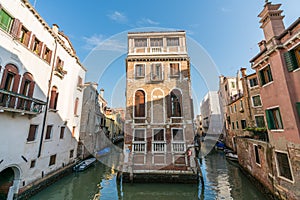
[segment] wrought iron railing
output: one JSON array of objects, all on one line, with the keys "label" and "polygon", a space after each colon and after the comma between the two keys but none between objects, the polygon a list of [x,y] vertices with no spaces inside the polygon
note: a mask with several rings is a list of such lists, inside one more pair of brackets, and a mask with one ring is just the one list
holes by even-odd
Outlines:
[{"label": "wrought iron railing", "polygon": [[0,90],[0,108],[3,110],[8,110],[12,112],[18,112],[32,114],[37,114],[42,112],[43,110],[44,105],[46,105],[46,102],[33,98],[32,98],[12,92],[1,89]]}]

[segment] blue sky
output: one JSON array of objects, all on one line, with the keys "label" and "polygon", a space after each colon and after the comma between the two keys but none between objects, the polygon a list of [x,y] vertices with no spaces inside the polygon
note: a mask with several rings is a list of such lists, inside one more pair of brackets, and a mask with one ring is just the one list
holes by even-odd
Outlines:
[{"label": "blue sky", "polygon": [[[234,0],[190,0],[186,1],[172,0],[154,0],[150,1],[124,0],[110,0],[112,1],[102,0],[76,1],[66,0],[61,1],[55,0],[48,1],[42,0],[30,0],[37,10],[46,21],[50,25],[55,23],[59,25],[61,31],[68,35],[80,59],[84,64],[93,49],[107,39],[122,32],[126,32],[133,29],[147,27],[153,27],[170,28],[178,30],[186,30],[187,36],[199,43],[215,64],[219,73],[229,76],[234,76],[240,67],[247,67],[251,73],[249,60],[258,53],[257,43],[263,39],[263,34],[260,28],[258,15],[262,9],[265,1],[263,0],[240,1]],[[97,73],[94,68],[88,70],[86,77],[86,81],[99,81],[99,85],[105,89],[105,97],[111,106],[122,106],[122,100],[120,103],[118,95],[124,96],[122,91],[125,87],[121,79],[125,71],[124,55],[114,59],[105,75],[100,78],[92,77]],[[284,20],[286,28],[299,17],[300,0],[276,1],[272,3],[282,3],[282,7],[285,16]],[[207,91],[206,80],[193,69],[192,82],[194,94],[195,106],[198,107],[201,99]],[[106,44],[117,51],[125,47],[116,41]],[[103,67],[100,60],[97,64],[99,68]],[[117,82],[120,86],[119,90],[114,87]],[[205,65],[200,67],[210,67]]]}]

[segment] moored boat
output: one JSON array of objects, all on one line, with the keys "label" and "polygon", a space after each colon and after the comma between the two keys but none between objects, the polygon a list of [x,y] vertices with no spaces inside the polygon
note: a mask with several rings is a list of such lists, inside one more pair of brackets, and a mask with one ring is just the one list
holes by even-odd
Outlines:
[{"label": "moored boat", "polygon": [[78,164],[73,167],[73,170],[76,171],[82,171],[86,169],[92,165],[92,164],[96,162],[96,158],[90,158],[82,161]]}]

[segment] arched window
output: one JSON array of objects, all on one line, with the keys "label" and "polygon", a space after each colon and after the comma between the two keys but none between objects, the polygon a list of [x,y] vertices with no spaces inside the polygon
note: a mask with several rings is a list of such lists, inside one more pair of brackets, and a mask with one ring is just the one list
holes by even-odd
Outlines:
[{"label": "arched window", "polygon": [[[16,93],[18,92],[20,77],[19,72],[17,67],[11,64],[7,64],[5,68],[3,74],[1,82],[0,89],[6,90],[7,91]],[[15,97],[8,98],[8,95],[6,94],[0,94],[0,104],[11,107],[14,107],[15,103]]]},{"label": "arched window", "polygon": [[181,92],[178,90],[175,89],[171,91],[170,97],[171,103],[170,105],[171,117],[181,117],[182,115],[182,99]]},{"label": "arched window", "polygon": [[145,117],[145,93],[143,91],[139,90],[137,92],[136,90],[135,97],[134,112],[134,116],[137,117]]},{"label": "arched window", "polygon": [[59,95],[58,90],[56,86],[53,86],[51,90],[51,94],[49,108],[51,109],[55,109],[56,111],[57,107],[58,95],[58,93]]},{"label": "arched window", "polygon": [[[33,79],[33,75],[27,72],[23,74],[23,76],[20,89],[20,94],[31,98],[33,95],[35,83]],[[25,109],[30,109],[30,106],[31,102],[27,100],[20,98],[19,99],[18,104],[18,108]]]},{"label": "arched window", "polygon": [[5,68],[3,74],[0,88],[5,90],[15,92],[17,93],[19,84],[20,76],[17,67],[11,64],[7,64]]},{"label": "arched window", "polygon": [[74,115],[77,115],[78,107],[79,102],[79,98],[76,98],[74,106]]}]

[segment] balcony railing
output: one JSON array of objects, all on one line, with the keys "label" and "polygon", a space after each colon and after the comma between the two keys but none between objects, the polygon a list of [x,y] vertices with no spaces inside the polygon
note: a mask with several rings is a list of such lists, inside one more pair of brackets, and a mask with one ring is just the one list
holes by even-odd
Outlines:
[{"label": "balcony railing", "polygon": [[152,148],[153,148],[153,152],[159,153],[160,152],[165,152],[166,148],[166,143],[164,142],[160,142],[162,141],[156,142],[154,141],[152,145],[153,145]]},{"label": "balcony railing", "polygon": [[0,90],[0,109],[4,111],[15,112],[26,114],[36,115],[42,112],[43,110],[44,105],[47,103],[40,100],[32,98],[18,94],[8,91],[1,89]]},{"label": "balcony railing", "polygon": [[140,142],[133,142],[133,152],[135,152],[144,153],[146,150],[146,143],[142,141]]},{"label": "balcony railing", "polygon": [[181,141],[183,142],[172,142],[172,151],[175,152],[185,152],[185,142]]}]

